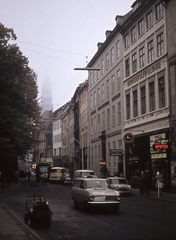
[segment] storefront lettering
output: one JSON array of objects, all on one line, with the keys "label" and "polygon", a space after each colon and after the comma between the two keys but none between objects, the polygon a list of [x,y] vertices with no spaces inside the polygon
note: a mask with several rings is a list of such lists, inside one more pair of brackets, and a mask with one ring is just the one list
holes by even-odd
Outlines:
[{"label": "storefront lettering", "polygon": [[133,84],[146,77],[157,70],[161,68],[161,63],[160,61],[150,66],[144,70],[142,71],[138,74],[132,78],[127,81],[127,86],[129,86]]}]

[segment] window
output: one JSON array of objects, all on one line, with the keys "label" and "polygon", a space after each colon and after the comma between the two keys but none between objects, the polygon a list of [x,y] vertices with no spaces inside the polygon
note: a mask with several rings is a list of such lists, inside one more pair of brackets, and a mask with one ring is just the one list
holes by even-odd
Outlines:
[{"label": "window", "polygon": [[126,114],[127,120],[130,119],[130,94],[126,95]]},{"label": "window", "polygon": [[117,60],[120,56],[120,42],[119,40],[116,44],[116,54]]},{"label": "window", "polygon": [[154,111],[155,109],[155,98],[154,85],[154,81],[150,83],[149,84],[149,98],[150,104],[149,102],[150,110],[150,111]]},{"label": "window", "polygon": [[159,3],[156,7],[156,20],[161,19],[159,18],[163,17],[163,7],[161,3]]},{"label": "window", "polygon": [[127,78],[130,74],[130,66],[129,57],[125,62],[125,68],[126,76]]},{"label": "window", "polygon": [[132,56],[132,73],[136,72],[137,70],[137,55],[135,52]]},{"label": "window", "polygon": [[109,52],[106,56],[106,70],[110,69],[109,68]]},{"label": "window", "polygon": [[165,107],[165,89],[164,76],[163,76],[158,79],[159,93],[159,108]]},{"label": "window", "polygon": [[138,27],[139,35],[141,35],[144,31],[144,20],[143,19],[138,23]]},{"label": "window", "polygon": [[115,90],[115,79],[114,74],[111,78],[112,90],[112,94],[114,94]]},{"label": "window", "polygon": [[136,27],[133,27],[131,31],[131,42],[134,42],[136,39]]},{"label": "window", "polygon": [[153,61],[154,59],[154,47],[153,40],[149,42],[148,45],[148,61],[149,63]]},{"label": "window", "polygon": [[102,86],[102,101],[104,101],[105,97],[104,84]]},{"label": "window", "polygon": [[140,63],[140,68],[144,67],[145,65],[145,50],[143,46],[139,51]]},{"label": "window", "polygon": [[141,114],[145,114],[146,112],[146,99],[145,90],[145,86],[141,87]]},{"label": "window", "polygon": [[153,24],[153,16],[152,11],[148,13],[146,17],[147,23],[147,28],[151,27]]},{"label": "window", "polygon": [[138,106],[137,95],[137,91],[136,89],[133,93],[133,113],[134,117],[137,117],[138,115]]},{"label": "window", "polygon": [[100,88],[98,88],[97,93],[98,97],[97,95],[97,101],[99,105],[100,103]]},{"label": "window", "polygon": [[94,80],[93,78],[94,82],[95,83],[96,83],[97,77],[97,71],[94,71]]},{"label": "window", "polygon": [[162,55],[163,55],[164,51],[164,44],[163,33],[162,33],[158,35],[157,38],[157,55],[158,57]]},{"label": "window", "polygon": [[101,73],[104,74],[104,58],[101,62]]},{"label": "window", "polygon": [[121,124],[121,102],[118,102],[118,124]]},{"label": "window", "polygon": [[100,121],[100,113],[98,116],[98,132],[99,134],[101,130]]},{"label": "window", "polygon": [[[99,80],[100,76],[100,71],[97,71],[97,77]],[[99,63],[97,67],[98,69],[99,67]]]},{"label": "window", "polygon": [[105,128],[105,112],[103,110],[102,115],[102,127],[103,129],[102,130],[106,129]]},{"label": "window", "polygon": [[91,71],[90,76],[90,88],[93,84],[93,75]]},{"label": "window", "polygon": [[97,119],[98,118],[94,117],[94,134],[96,134],[97,130]]},{"label": "window", "polygon": [[92,94],[90,98],[91,104],[91,111],[93,108],[93,96]]},{"label": "window", "polygon": [[117,72],[117,90],[119,90],[121,86],[121,79],[120,68]]},{"label": "window", "polygon": [[110,109],[108,107],[107,112],[107,128],[110,128]]},{"label": "window", "polygon": [[96,107],[97,101],[97,95],[95,91],[94,93],[94,107]]},{"label": "window", "polygon": [[115,105],[113,105],[112,108],[112,127],[115,127]]},{"label": "window", "polygon": [[[113,141],[113,149],[116,149],[116,143],[117,142]],[[116,161],[116,156],[113,156],[113,160]]]},{"label": "window", "polygon": [[113,64],[115,59],[114,58],[114,46],[111,50],[111,64]]},{"label": "window", "polygon": [[129,35],[128,33],[125,37],[125,48],[129,46]]},{"label": "window", "polygon": [[93,119],[91,119],[91,135],[93,135]]},{"label": "window", "polygon": [[107,100],[109,98],[110,92],[109,84],[109,80],[107,80],[106,83],[107,95]]}]

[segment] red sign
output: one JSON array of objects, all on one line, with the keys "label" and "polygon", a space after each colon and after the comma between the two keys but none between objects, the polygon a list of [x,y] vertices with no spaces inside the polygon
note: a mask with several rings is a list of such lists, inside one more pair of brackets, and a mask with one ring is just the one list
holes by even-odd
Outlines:
[{"label": "red sign", "polygon": [[106,162],[104,160],[100,160],[99,163],[100,166],[102,167],[106,165]]},{"label": "red sign", "polygon": [[155,149],[168,149],[168,145],[166,144],[154,144],[153,147]]}]

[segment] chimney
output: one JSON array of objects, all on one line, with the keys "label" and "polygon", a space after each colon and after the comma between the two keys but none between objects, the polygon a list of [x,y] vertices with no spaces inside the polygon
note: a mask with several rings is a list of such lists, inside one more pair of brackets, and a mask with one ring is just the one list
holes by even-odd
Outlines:
[{"label": "chimney", "polygon": [[106,37],[106,40],[108,38],[112,31],[111,30],[107,30],[105,33]]},{"label": "chimney", "polygon": [[115,19],[116,21],[116,26],[118,24],[122,24],[123,22],[123,16],[121,15],[117,15]]},{"label": "chimney", "polygon": [[98,51],[100,48],[100,47],[104,44],[100,42],[99,41],[97,45],[98,47]]}]

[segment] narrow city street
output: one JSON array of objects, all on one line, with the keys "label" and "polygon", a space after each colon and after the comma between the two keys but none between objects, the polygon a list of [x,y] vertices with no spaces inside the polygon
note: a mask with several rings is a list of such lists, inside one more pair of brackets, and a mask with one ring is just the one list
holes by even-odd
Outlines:
[{"label": "narrow city street", "polygon": [[71,198],[71,186],[66,186],[58,184],[52,184],[42,185],[42,183],[36,183],[34,178],[29,181],[27,180],[20,181],[16,186],[14,182],[11,187],[2,189],[0,200],[21,219],[24,220],[25,210],[25,195],[33,195],[32,187],[29,185],[36,184],[35,191],[36,194],[43,194],[49,202],[53,214],[52,218],[52,222],[49,228],[35,227],[33,229],[43,240],[56,239],[85,239],[95,239],[99,240],[110,239],[145,239],[149,239],[170,240],[175,239],[176,233],[175,224],[176,208],[174,204],[147,199],[134,196],[121,198],[121,204],[119,213],[115,214],[110,210],[100,210],[85,212],[82,207],[75,209],[73,206],[73,202]]}]

